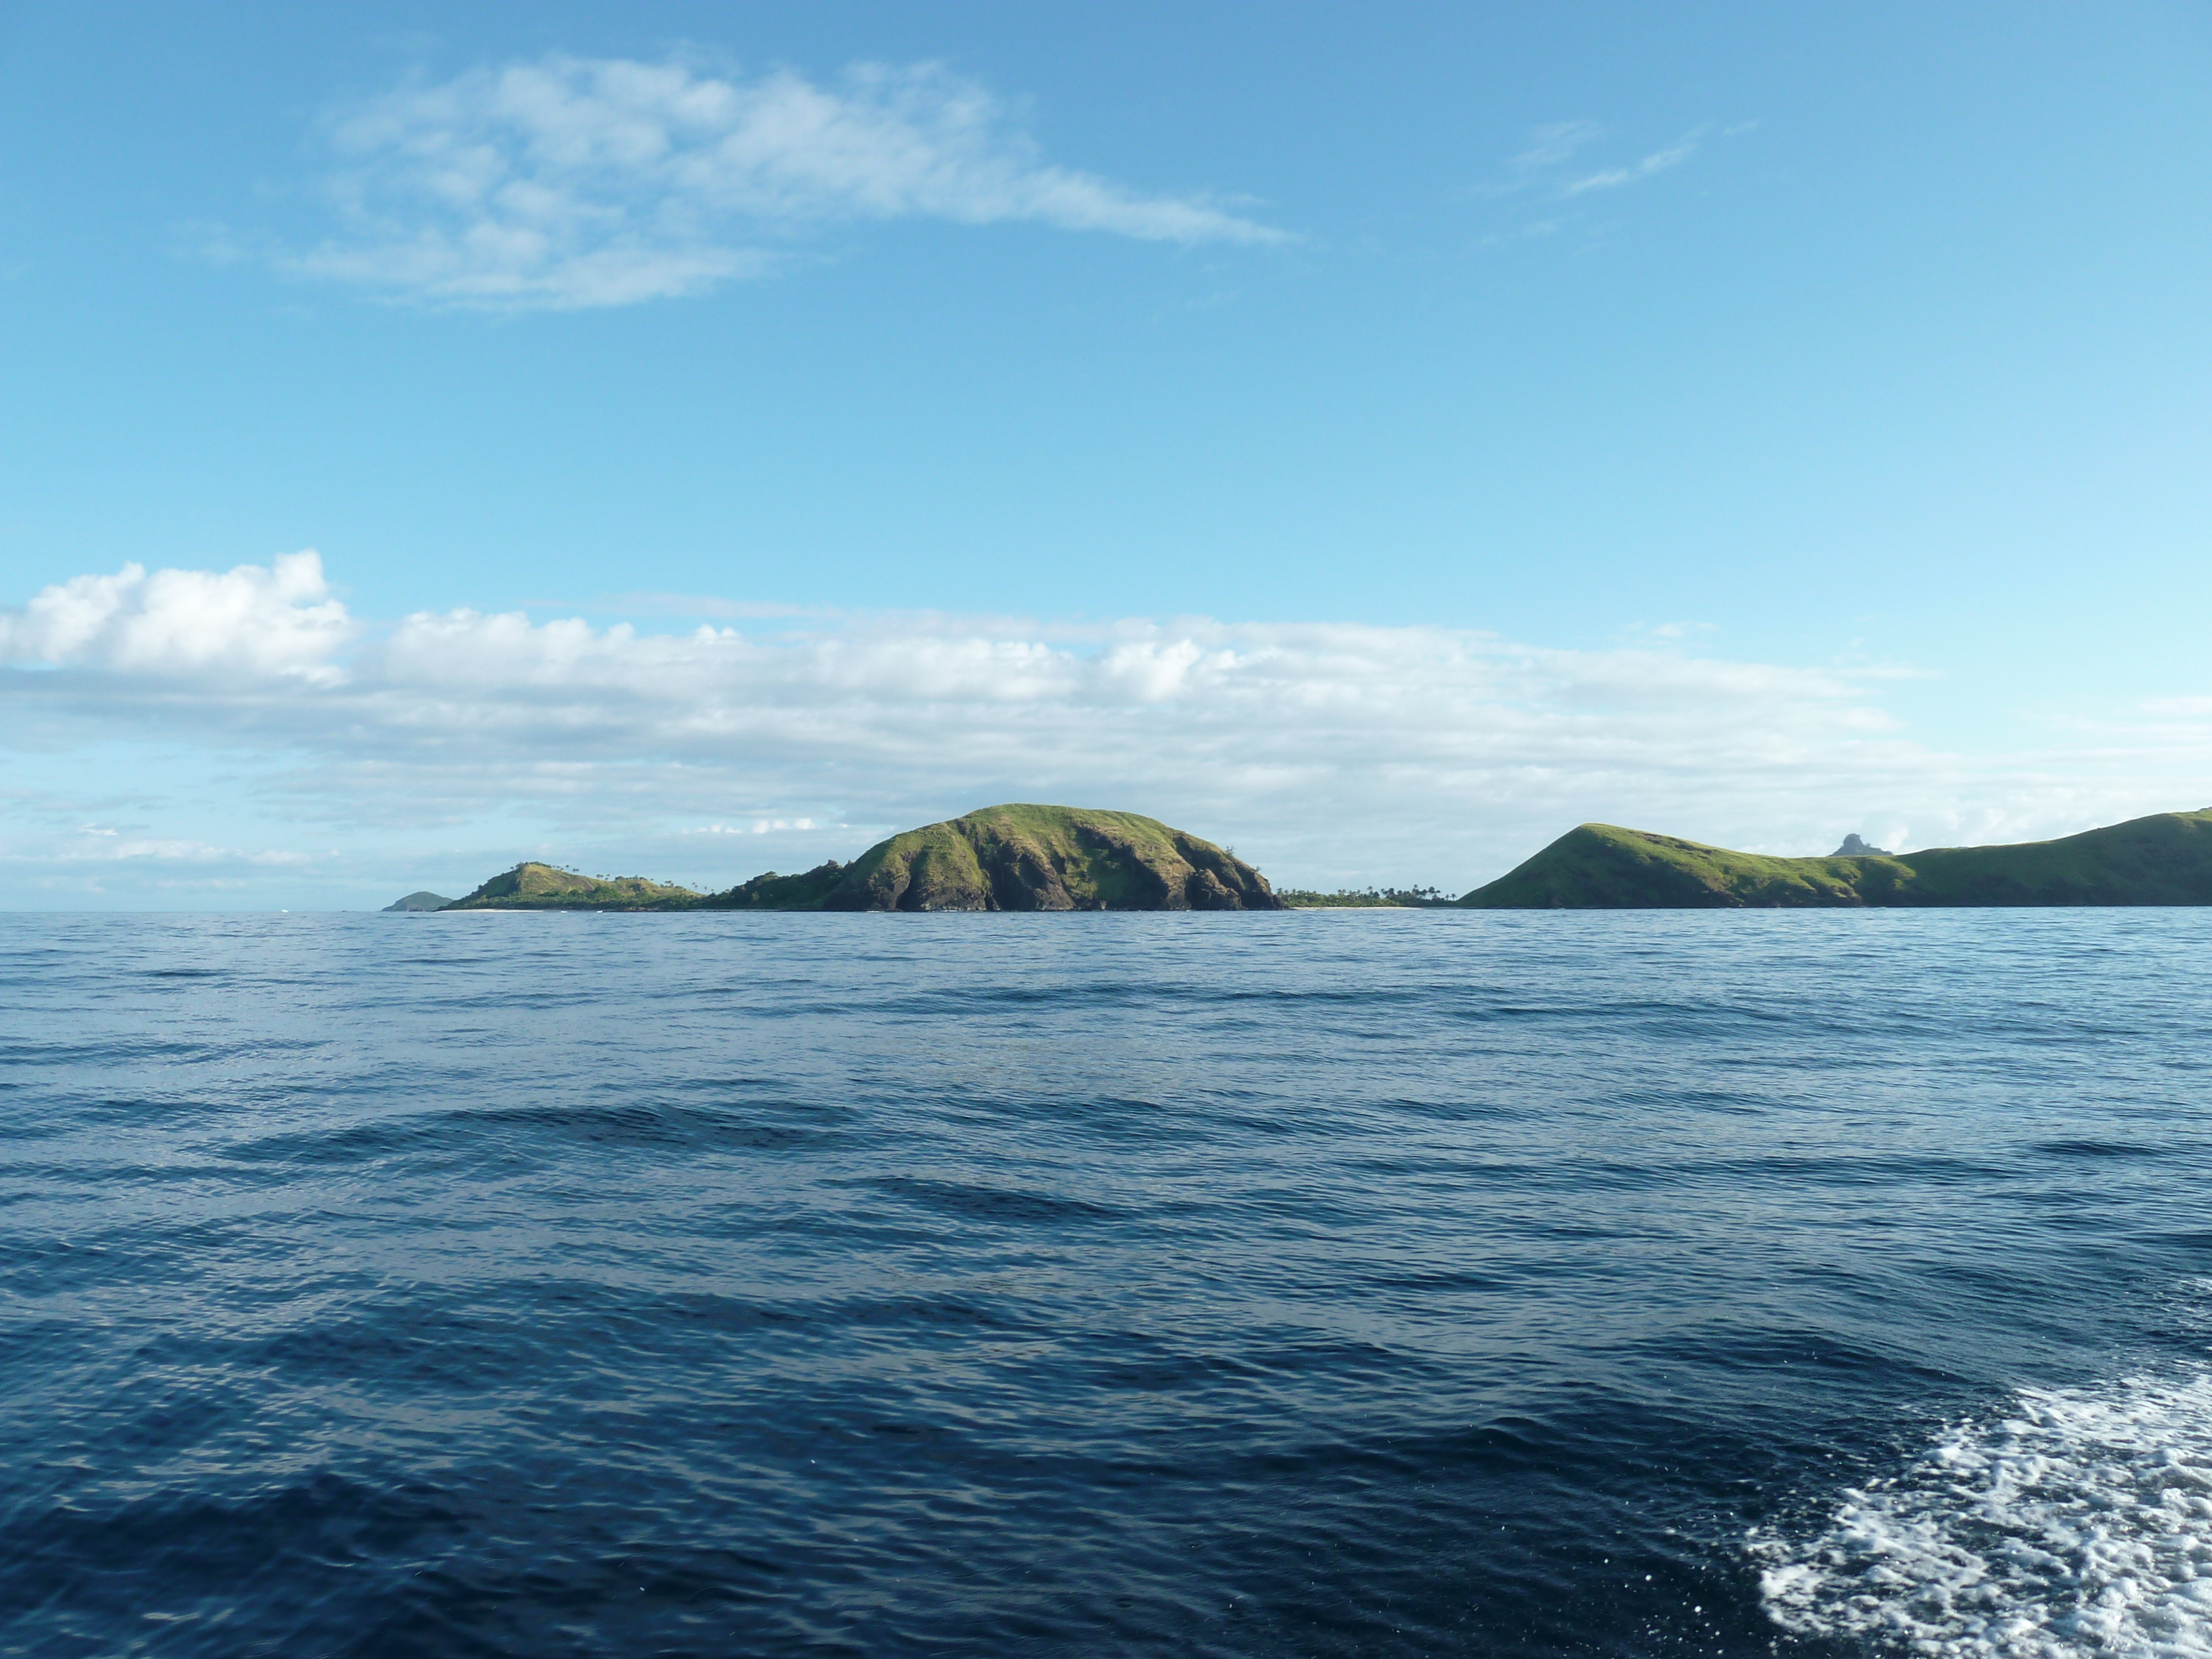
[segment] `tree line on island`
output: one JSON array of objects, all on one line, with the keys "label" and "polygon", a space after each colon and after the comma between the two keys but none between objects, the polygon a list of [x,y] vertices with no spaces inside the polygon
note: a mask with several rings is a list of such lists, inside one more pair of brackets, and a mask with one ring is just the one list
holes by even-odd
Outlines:
[{"label": "tree line on island", "polygon": [[523,862],[455,901],[423,890],[387,907],[390,910],[902,910],[905,911],[1256,910],[1355,908],[1887,908],[2212,904],[2212,810],[2156,814],[2048,842],[1893,854],[1869,848],[1855,834],[1828,858],[1789,858],[1742,853],[1646,831],[1588,823],[1567,833],[1502,878],[1454,899],[1431,887],[1277,891],[1255,867],[1218,845],[1136,813],[1033,805],[1001,805],[891,836],[846,865],[833,860],[799,875],[767,872],[720,893],[635,878],[589,877],[543,862]]}]

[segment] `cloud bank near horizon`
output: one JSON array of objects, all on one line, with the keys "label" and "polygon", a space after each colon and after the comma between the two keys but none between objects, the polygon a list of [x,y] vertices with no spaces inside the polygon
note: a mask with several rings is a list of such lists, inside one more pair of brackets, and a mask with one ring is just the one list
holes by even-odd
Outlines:
[{"label": "cloud bank near horizon", "polygon": [[1201,194],[1147,192],[1048,161],[1001,99],[939,64],[856,64],[827,84],[784,68],[751,77],[710,73],[676,58],[659,62],[556,55],[471,70],[444,82],[417,81],[332,112],[323,125],[329,167],[320,184],[337,227],[313,246],[279,256],[283,269],[425,302],[505,309],[576,309],[679,296],[769,270],[801,234],[838,222],[921,217],[969,225],[1022,222],[1176,244],[1281,244],[1287,234]]},{"label": "cloud bank near horizon", "polygon": [[[2212,729],[2185,700],[2124,734],[2081,733],[2039,755],[1960,757],[1917,744],[1881,705],[1896,672],[1792,667],[1642,647],[1582,652],[1528,647],[1472,629],[1142,618],[1079,626],[932,613],[856,613],[753,631],[710,625],[676,635],[461,609],[370,626],[334,595],[313,552],[225,572],[124,569],[56,583],[0,618],[6,741],[44,784],[0,793],[0,862],[62,894],[134,869],[296,891],[362,868],[363,848],[445,847],[459,856],[626,848],[653,874],[678,855],[735,880],[783,854],[848,856],[884,832],[1003,799],[1131,806],[1226,841],[1292,883],[1425,879],[1461,887],[1498,872],[1577,821],[1606,817],[1771,851],[1820,851],[1851,828],[1885,845],[2034,836],[2177,804],[2212,781]],[[204,756],[230,780],[192,809],[150,759],[126,796],[83,787],[86,755]]]}]

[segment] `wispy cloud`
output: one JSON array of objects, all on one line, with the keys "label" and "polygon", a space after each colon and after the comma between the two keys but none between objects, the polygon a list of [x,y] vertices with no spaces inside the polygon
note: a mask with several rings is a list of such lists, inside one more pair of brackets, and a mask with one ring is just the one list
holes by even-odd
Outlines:
[{"label": "wispy cloud", "polygon": [[1571,197],[1593,190],[1614,189],[1644,179],[1682,164],[1697,152],[1702,132],[1687,135],[1673,144],[1649,155],[1631,165],[1606,169],[1566,183],[1561,193]]},{"label": "wispy cloud", "polygon": [[583,607],[551,601],[530,602],[546,609],[586,609],[601,615],[655,617],[692,617],[720,619],[829,618],[838,614],[833,607],[766,601],[738,601],[715,597],[661,592],[631,592],[605,596]]},{"label": "wispy cloud", "polygon": [[[1651,640],[1593,652],[1532,647],[1472,629],[1133,618],[1080,626],[923,613],[849,615],[756,631],[720,625],[664,635],[511,613],[428,612],[366,627],[325,586],[319,564],[288,561],[267,570],[124,572],[58,583],[1,619],[0,739],[64,778],[69,753],[222,754],[240,781],[204,792],[198,819],[157,799],[134,808],[122,838],[86,833],[120,822],[55,787],[0,808],[0,858],[58,871],[208,860],[201,848],[240,848],[224,877],[252,884],[279,858],[352,836],[383,851],[431,830],[481,849],[459,872],[479,879],[500,857],[609,852],[659,873],[732,881],[769,862],[853,854],[886,830],[1003,799],[1060,799],[1144,809],[1235,842],[1290,879],[1430,879],[1463,884],[1496,872],[1581,819],[1638,822],[1768,851],[1823,851],[1851,827],[1916,844],[2054,833],[2212,793],[2212,725],[2185,699],[2124,730],[2073,732],[2040,753],[1961,757],[1917,744],[1881,706],[1899,669],[1806,667],[1733,660]],[[176,782],[132,769],[134,788],[182,800],[190,769]]]},{"label": "wispy cloud", "polygon": [[154,864],[290,868],[305,866],[313,861],[306,853],[287,849],[246,851],[187,839],[126,836],[112,828],[87,824],[79,834],[85,838],[70,849],[74,861],[105,865],[137,861]]},{"label": "wispy cloud", "polygon": [[[1608,138],[1607,129],[1595,121],[1580,119],[1547,124],[1529,131],[1523,148],[1507,161],[1494,179],[1477,193],[1490,196],[1527,196],[1560,203],[1595,191],[1617,190],[1679,167],[1694,157],[1716,129],[1711,122],[1702,124],[1674,141],[1638,159],[1585,172],[1574,171],[1588,152]],[[1521,231],[1503,233],[1486,240],[1498,241],[1558,229],[1559,221],[1552,219]],[[1748,120],[1717,129],[1721,138],[1734,138],[1758,129],[1758,120]]]},{"label": "wispy cloud", "polygon": [[1527,149],[1514,157],[1510,166],[1514,173],[1525,176],[1564,165],[1581,150],[1603,136],[1604,129],[1595,122],[1576,120],[1543,125],[1531,131]]},{"label": "wispy cloud", "polygon": [[842,222],[922,216],[974,225],[1024,222],[1171,243],[1279,244],[1286,234],[1203,194],[1147,192],[1048,161],[1003,102],[981,86],[936,65],[857,65],[826,85],[786,69],[750,78],[710,74],[678,59],[656,62],[552,56],[401,88],[332,113],[323,128],[330,166],[322,187],[338,226],[313,246],[279,256],[289,270],[429,302],[510,308],[601,307],[685,295],[769,270],[804,231]]},{"label": "wispy cloud", "polygon": [[677,832],[679,836],[763,836],[773,833],[813,830],[824,827],[808,818],[784,819],[761,819],[734,824],[717,823],[693,829],[681,830]]}]

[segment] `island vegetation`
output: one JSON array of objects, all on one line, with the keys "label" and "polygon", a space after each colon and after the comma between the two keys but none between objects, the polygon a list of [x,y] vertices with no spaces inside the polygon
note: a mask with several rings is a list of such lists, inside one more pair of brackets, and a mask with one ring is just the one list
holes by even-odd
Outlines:
[{"label": "island vegetation", "polygon": [[526,862],[493,878],[445,909],[1057,911],[1080,910],[1252,910],[1285,908],[1262,874],[1212,842],[1135,813],[1010,803],[902,833],[878,843],[848,865],[831,860],[802,874],[765,873],[725,891],[712,894],[638,878],[588,877],[545,863]]},{"label": "island vegetation", "polygon": [[468,895],[443,907],[447,909],[556,909],[580,908],[629,910],[695,908],[707,896],[679,885],[655,882],[641,877],[586,877],[571,870],[528,860],[483,883]]},{"label": "island vegetation", "polygon": [[1440,908],[1456,903],[1443,890],[1431,887],[1370,887],[1362,890],[1340,889],[1330,892],[1298,889],[1279,889],[1276,893],[1287,908]]},{"label": "island vegetation", "polygon": [[1797,858],[1747,854],[1667,836],[1599,823],[1586,823],[1567,833],[1506,875],[1462,896],[1458,904],[1474,908],[1616,908],[2185,905],[2212,904],[2212,811],[2160,813],[2050,841],[2005,845]]},{"label": "island vegetation", "polygon": [[422,890],[386,907],[392,910],[556,910],[983,911],[1519,908],[1888,908],[2212,904],[2212,810],[2156,814],[2051,841],[1887,854],[1853,834],[1829,857],[1785,857],[1742,852],[1603,823],[1579,825],[1501,878],[1453,900],[1437,887],[1275,890],[1258,871],[1227,849],[1138,813],[1010,803],[904,832],[880,842],[848,864],[832,860],[798,874],[768,872],[719,893],[636,877],[591,876],[544,862],[522,862],[453,902]]}]

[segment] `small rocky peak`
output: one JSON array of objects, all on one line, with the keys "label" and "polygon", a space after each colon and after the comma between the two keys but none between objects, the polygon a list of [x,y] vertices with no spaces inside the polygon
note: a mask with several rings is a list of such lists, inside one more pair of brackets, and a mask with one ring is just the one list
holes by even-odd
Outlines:
[{"label": "small rocky peak", "polygon": [[1851,856],[1890,856],[1888,850],[1869,845],[1859,834],[1854,832],[1846,835],[1842,844],[1830,857]]}]

